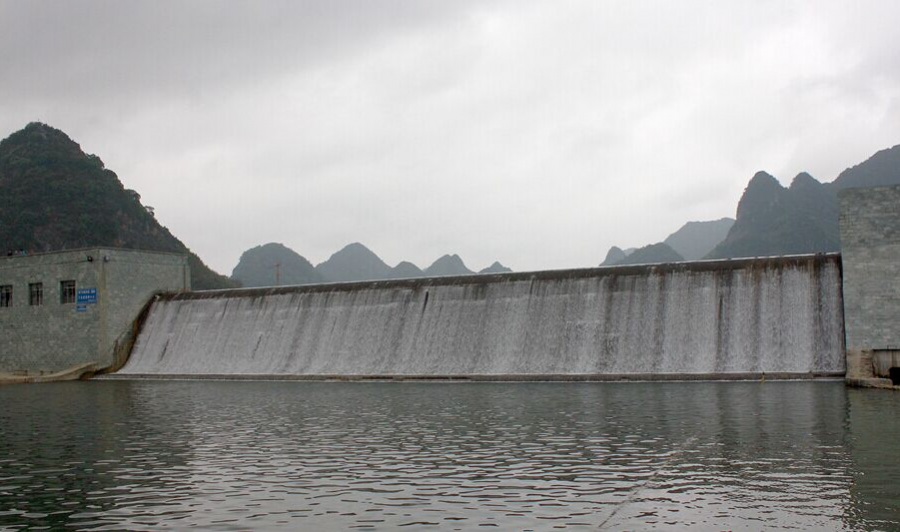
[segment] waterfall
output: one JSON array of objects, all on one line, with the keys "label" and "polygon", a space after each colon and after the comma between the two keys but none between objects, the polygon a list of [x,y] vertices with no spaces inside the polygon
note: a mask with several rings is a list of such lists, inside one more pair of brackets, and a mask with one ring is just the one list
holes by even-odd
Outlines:
[{"label": "waterfall", "polygon": [[180,375],[418,376],[608,375],[782,373],[843,373],[844,356],[840,258],[837,254],[757,259],[369,282],[188,293],[161,297],[153,303],[129,360],[119,374]]}]

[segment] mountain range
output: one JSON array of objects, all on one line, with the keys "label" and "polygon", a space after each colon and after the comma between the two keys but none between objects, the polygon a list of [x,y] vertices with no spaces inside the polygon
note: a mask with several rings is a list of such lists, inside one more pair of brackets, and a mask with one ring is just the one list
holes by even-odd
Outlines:
[{"label": "mountain range", "polygon": [[[865,161],[841,172],[833,182],[823,183],[803,171],[793,179],[789,187],[784,187],[774,176],[762,171],[756,173],[750,180],[738,204],[735,220],[727,219],[710,222],[690,222],[668,237],[664,242],[669,248],[687,260],[766,256],[840,251],[838,191],[847,188],[900,185],[900,145],[878,152]],[[664,248],[654,245],[638,258],[643,262],[664,262],[676,260],[674,255]],[[614,246],[609,251],[603,265],[633,264],[636,259]]]},{"label": "mountain range", "polygon": [[[230,279],[215,272],[156,219],[153,210],[142,203],[140,193],[125,188],[115,173],[107,168],[99,157],[87,153],[62,131],[35,121],[0,142],[0,249],[42,252],[97,246],[132,248],[188,254],[194,289],[211,289],[250,286],[400,278],[473,274],[458,255],[444,255],[424,270],[407,261],[391,267],[359,242],[348,245],[317,266],[284,245],[272,243],[246,250]],[[840,249],[837,194],[841,189],[900,184],[900,146],[893,146],[844,171],[831,183],[821,183],[806,172],[798,174],[787,188],[767,172],[757,172],[749,182],[737,206],[735,219],[688,223],[661,242],[637,249],[610,248],[603,265],[647,263],[836,251]],[[504,265],[496,263],[478,273],[510,271]]]},{"label": "mountain range", "polygon": [[663,242],[646,246],[639,249],[632,248],[623,250],[615,246],[611,248],[601,266],[672,262],[702,259],[724,240],[736,221],[730,218],[723,218],[715,221],[689,222],[667,237]]},{"label": "mountain range", "polygon": [[[474,274],[458,255],[443,255],[424,271],[409,261],[400,262],[392,268],[363,244],[352,242],[315,267],[306,259],[293,250],[279,243],[270,243],[249,249],[243,253],[232,275],[232,279],[246,287],[333,282],[340,282]],[[498,262],[477,273],[499,273],[512,271]]]},{"label": "mountain range", "polygon": [[[0,252],[19,250],[35,253],[101,246],[183,253],[188,255],[192,276],[192,287],[199,290],[280,284],[303,284],[333,281],[472,274],[458,255],[445,255],[424,271],[406,261],[392,268],[360,243],[348,245],[321,264],[314,266],[300,255],[283,245],[271,243],[245,251],[231,278],[216,273],[157,220],[152,209],[144,205],[138,192],[126,189],[115,173],[107,168],[98,156],[85,153],[80,146],[63,132],[43,123],[33,122],[0,142],[0,248]],[[484,272],[510,271],[497,262]]]}]

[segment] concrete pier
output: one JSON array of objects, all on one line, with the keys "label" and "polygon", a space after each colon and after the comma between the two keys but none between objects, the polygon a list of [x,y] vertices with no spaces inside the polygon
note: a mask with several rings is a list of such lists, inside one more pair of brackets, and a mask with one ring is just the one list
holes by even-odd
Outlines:
[{"label": "concrete pier", "polygon": [[[846,321],[847,381],[850,385],[900,389],[900,290],[900,186],[842,190],[840,194],[840,224],[843,265],[843,289]],[[896,378],[891,380],[892,367]]]}]

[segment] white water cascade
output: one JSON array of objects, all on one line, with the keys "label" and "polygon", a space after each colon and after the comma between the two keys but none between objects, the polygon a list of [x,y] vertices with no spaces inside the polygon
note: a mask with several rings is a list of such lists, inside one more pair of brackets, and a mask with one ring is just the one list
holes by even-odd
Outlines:
[{"label": "white water cascade", "polygon": [[160,297],[151,308],[122,375],[354,377],[358,376],[487,377],[675,375],[796,374],[816,375],[840,374],[845,370],[840,259],[836,254],[761,259],[352,283],[189,293]]}]

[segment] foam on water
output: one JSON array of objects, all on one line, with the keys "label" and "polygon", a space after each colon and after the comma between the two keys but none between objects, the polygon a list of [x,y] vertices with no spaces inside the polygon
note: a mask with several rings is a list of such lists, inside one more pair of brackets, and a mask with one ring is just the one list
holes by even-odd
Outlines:
[{"label": "foam on water", "polygon": [[838,373],[844,371],[843,327],[840,258],[831,255],[532,273],[526,273],[193,293],[161,298],[153,304],[123,374],[394,375],[556,375],[784,373]]}]

